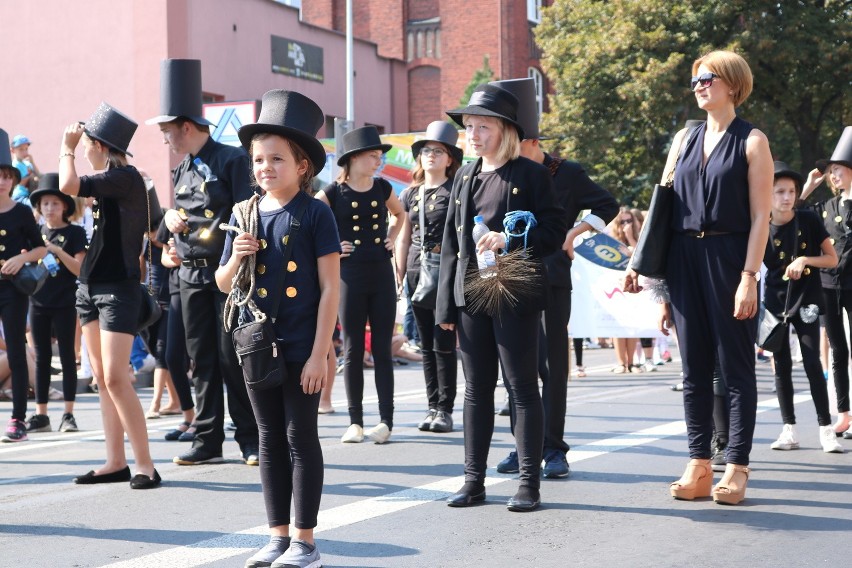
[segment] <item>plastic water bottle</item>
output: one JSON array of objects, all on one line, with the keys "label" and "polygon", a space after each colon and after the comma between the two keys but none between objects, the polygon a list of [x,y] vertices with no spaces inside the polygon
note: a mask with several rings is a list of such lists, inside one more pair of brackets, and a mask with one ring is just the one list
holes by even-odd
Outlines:
[{"label": "plastic water bottle", "polygon": [[[493,251],[489,250],[476,253],[478,267],[481,278],[488,278],[497,275],[496,259]],[[485,223],[482,216],[478,215],[474,217],[474,226],[472,230],[472,237],[475,245],[483,235],[487,234],[490,230]]]},{"label": "plastic water bottle", "polygon": [[204,177],[205,182],[217,181],[219,179],[212,172],[209,166],[200,159],[201,158],[196,157],[193,162],[198,170]]},{"label": "plastic water bottle", "polygon": [[42,260],[43,265],[46,267],[51,276],[56,276],[60,269],[60,266],[54,255],[48,252]]}]

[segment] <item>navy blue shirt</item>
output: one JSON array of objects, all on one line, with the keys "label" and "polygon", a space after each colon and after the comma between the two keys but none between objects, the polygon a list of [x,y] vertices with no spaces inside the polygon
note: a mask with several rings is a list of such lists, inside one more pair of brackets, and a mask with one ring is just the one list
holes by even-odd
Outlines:
[{"label": "navy blue shirt", "polygon": [[[313,348],[316,332],[320,293],[317,259],[329,254],[341,252],[340,241],[334,217],[329,207],[322,202],[301,192],[284,207],[273,211],[261,211],[258,237],[261,241],[261,247],[256,256],[255,292],[253,299],[260,310],[268,314],[272,308],[274,291],[279,274],[283,269],[283,238],[289,234],[291,220],[300,200],[309,200],[301,221],[301,228],[292,241],[293,247],[284,282],[284,288],[274,326],[277,338],[282,343],[285,359],[289,362],[305,362],[309,358]],[[225,265],[231,257],[234,234],[228,231],[220,264]],[[236,220],[232,217],[229,224],[236,225]]]},{"label": "navy blue shirt", "polygon": [[323,189],[335,217],[341,240],[352,242],[356,249],[347,257],[343,258],[342,262],[348,263],[384,261],[392,255],[385,247],[384,242],[387,237],[388,213],[386,202],[392,190],[390,183],[380,178],[374,178],[373,186],[366,192],[355,191],[346,184],[332,184]]},{"label": "navy blue shirt", "polygon": [[[35,306],[50,308],[74,307],[77,284],[77,277],[56,257],[60,268],[55,276],[48,277],[41,289],[31,297],[31,303]],[[40,228],[44,244],[51,243],[57,246],[72,257],[86,249],[87,243],[85,229],[77,225],[69,224],[62,228],[52,229],[44,225]]]},{"label": "navy blue shirt", "polygon": [[[13,207],[8,211],[0,213],[0,264],[20,253],[22,249],[30,250],[44,245],[31,208],[20,203],[15,203]],[[12,290],[11,277],[4,277],[0,286],[0,291]]]}]

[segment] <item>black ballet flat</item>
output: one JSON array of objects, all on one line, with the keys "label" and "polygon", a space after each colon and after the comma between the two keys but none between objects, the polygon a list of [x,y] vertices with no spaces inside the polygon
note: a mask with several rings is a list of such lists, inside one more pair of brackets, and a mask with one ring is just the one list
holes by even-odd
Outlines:
[{"label": "black ballet flat", "polygon": [[130,487],[133,489],[149,489],[157,487],[161,484],[162,480],[155,468],[153,478],[143,474],[136,474],[130,481]]},{"label": "black ballet flat", "polygon": [[451,507],[469,507],[479,502],[485,501],[486,497],[486,492],[484,486],[476,487],[469,487],[467,483],[461,490],[447,499],[447,505]]},{"label": "black ballet flat", "polygon": [[507,502],[507,510],[515,512],[531,512],[539,508],[541,502],[539,492],[535,490],[520,491]]},{"label": "black ballet flat", "polygon": [[107,483],[126,482],[131,479],[131,474],[129,466],[124,467],[126,468],[107,474],[95,475],[94,469],[85,474],[74,478],[74,484],[96,484]]}]

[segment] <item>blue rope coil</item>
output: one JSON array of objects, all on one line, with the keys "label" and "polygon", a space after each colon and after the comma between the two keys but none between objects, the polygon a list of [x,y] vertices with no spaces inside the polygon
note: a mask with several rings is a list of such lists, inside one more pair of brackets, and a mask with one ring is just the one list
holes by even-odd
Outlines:
[{"label": "blue rope coil", "polygon": [[[503,220],[504,230],[504,234],[506,238],[506,251],[510,250],[510,242],[512,238],[518,238],[523,237],[524,241],[524,249],[526,249],[529,230],[537,225],[537,221],[533,213],[526,211],[512,211],[506,213]],[[520,221],[524,223],[524,228],[522,232],[515,232]]]}]

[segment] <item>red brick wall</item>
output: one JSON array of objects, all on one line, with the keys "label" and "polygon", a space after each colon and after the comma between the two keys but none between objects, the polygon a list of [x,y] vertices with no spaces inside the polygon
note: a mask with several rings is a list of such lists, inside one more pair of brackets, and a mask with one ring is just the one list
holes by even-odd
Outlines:
[{"label": "red brick wall", "polygon": [[[407,0],[408,18],[410,20],[423,20],[439,16],[440,12],[440,0]],[[450,17],[446,13],[443,17]]]},{"label": "red brick wall", "polygon": [[430,122],[447,118],[444,113],[445,109],[440,98],[442,73],[440,68],[433,66],[422,65],[408,71],[409,95],[408,99],[409,111],[409,131],[424,131]]},{"label": "red brick wall", "polygon": [[302,3],[301,14],[303,22],[328,29],[334,29],[333,20],[333,0],[309,0]]},{"label": "red brick wall", "polygon": [[407,21],[405,0],[361,0],[353,3],[353,14],[355,18],[355,22],[359,22],[359,14],[355,14],[354,6],[359,5],[358,11],[369,7],[370,12],[366,19],[368,27],[366,38],[378,45],[378,52],[380,56],[405,60],[405,22]]}]

